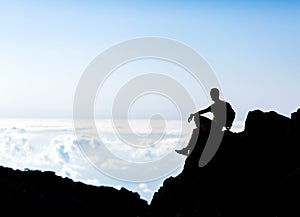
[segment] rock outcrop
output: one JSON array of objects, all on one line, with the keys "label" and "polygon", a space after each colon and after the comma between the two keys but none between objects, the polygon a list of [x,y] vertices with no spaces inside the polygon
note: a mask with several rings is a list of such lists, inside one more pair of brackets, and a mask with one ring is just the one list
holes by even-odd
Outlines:
[{"label": "rock outcrop", "polygon": [[119,190],[109,187],[98,187],[84,184],[80,182],[75,182],[70,179],[56,176],[54,172],[26,171],[14,170],[10,168],[0,167],[0,202],[1,212],[6,216],[14,216],[18,215],[27,216],[59,216],[63,215],[70,216],[115,216],[142,217],[147,215],[149,206],[146,201],[140,199],[139,195],[123,188]]},{"label": "rock outcrop", "polygon": [[162,187],[155,194],[150,206],[151,216],[158,217],[177,217],[224,216],[245,217],[252,216],[276,217],[300,216],[299,206],[300,202],[300,147],[300,109],[289,118],[274,112],[264,112],[257,110],[249,112],[246,121],[244,131],[239,133],[225,132],[224,137],[219,149],[214,157],[205,167],[199,168],[198,163],[208,136],[208,131],[201,129],[196,146],[191,154],[187,157],[183,172],[176,177],[172,177],[165,180]]}]

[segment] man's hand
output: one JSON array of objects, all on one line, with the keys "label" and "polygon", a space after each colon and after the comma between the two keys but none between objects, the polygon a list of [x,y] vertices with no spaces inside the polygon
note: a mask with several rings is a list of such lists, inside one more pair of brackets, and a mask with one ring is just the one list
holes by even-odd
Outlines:
[{"label": "man's hand", "polygon": [[191,113],[188,119],[189,124],[193,118],[195,114],[192,113],[192,115]]}]

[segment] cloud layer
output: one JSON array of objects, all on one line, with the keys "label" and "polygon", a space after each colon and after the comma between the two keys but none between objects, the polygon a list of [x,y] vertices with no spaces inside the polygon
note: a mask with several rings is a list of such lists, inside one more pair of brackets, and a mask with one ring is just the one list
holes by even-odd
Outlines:
[{"label": "cloud layer", "polygon": [[[116,135],[113,128],[107,120],[97,124],[97,129],[104,129],[100,131],[102,143],[97,143],[96,138],[87,138],[81,143],[91,146],[101,146],[105,142],[105,147],[111,151],[117,158],[121,158],[123,162],[109,158],[105,158],[101,162],[100,169],[91,163],[91,159],[87,158],[86,153],[83,153],[75,135],[71,120],[6,120],[1,122],[0,127],[0,165],[22,170],[26,169],[50,170],[63,177],[68,177],[76,181],[80,181],[84,183],[98,186],[103,185],[112,186],[116,188],[123,186],[131,190],[139,193],[141,197],[149,201],[166,176],[154,181],[130,183],[121,181],[103,173],[103,171],[114,171],[117,173],[121,171],[130,172],[130,167],[126,163],[127,161],[146,162],[153,162],[161,160],[167,155],[171,153],[171,157],[164,164],[149,169],[145,174],[155,170],[164,168],[173,163],[184,162],[182,156],[172,155],[172,152],[176,147],[184,144],[189,135],[180,136],[180,123],[175,121],[172,122],[161,140],[156,144],[147,148],[139,148],[124,144]],[[149,134],[149,129],[141,126],[146,126],[148,122],[139,120],[138,122],[133,123],[135,132],[141,135]],[[181,172],[180,163],[174,170],[165,175],[167,176],[173,175]],[[235,127],[236,131],[243,129],[239,122]]]}]

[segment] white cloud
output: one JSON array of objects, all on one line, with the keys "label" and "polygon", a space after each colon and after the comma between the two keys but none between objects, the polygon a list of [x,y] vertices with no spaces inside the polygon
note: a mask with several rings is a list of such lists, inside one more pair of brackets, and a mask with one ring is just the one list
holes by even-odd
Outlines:
[{"label": "white cloud", "polygon": [[244,130],[244,125],[245,125],[243,121],[234,121],[233,125],[231,129],[232,132],[240,132]]},{"label": "white cloud", "polygon": [[127,170],[129,165],[129,164],[126,163],[126,162],[113,159],[106,159],[108,160],[104,160],[100,165],[100,169],[104,170],[105,171],[114,171]]},{"label": "white cloud", "polygon": [[87,179],[82,181],[85,182],[83,183],[90,185],[99,186],[102,184],[98,181],[100,180],[94,179]]},{"label": "white cloud", "polygon": [[[132,170],[132,164],[126,160],[133,162],[137,161],[146,162],[156,161],[163,158],[165,154],[172,152],[175,143],[184,140],[178,137],[181,134],[175,124],[165,133],[163,139],[156,144],[147,148],[142,148],[125,145],[117,138],[114,131],[104,120],[105,132],[105,137],[101,137],[101,142],[96,138],[92,136],[87,136],[80,140],[80,145],[89,147],[92,151],[103,147],[103,142],[109,149],[111,154],[115,156],[122,156],[121,160],[117,158],[112,158],[108,155],[96,152],[87,158],[87,153],[83,153],[72,130],[72,125],[70,120],[14,120],[10,121],[6,120],[0,124],[0,165],[22,170],[26,168],[31,169],[36,169],[44,171],[54,171],[57,175],[70,178],[76,181],[80,181],[84,183],[98,186],[102,184],[115,187],[122,186],[126,186],[139,193],[145,198],[151,198],[155,190],[155,184],[152,188],[146,184],[122,182],[118,177],[119,174],[125,177],[129,174],[136,178],[146,175],[150,177],[148,173],[158,173],[162,169],[170,170],[167,163],[163,165],[156,165],[146,170],[140,170],[138,167]],[[170,161],[170,165],[176,161],[173,156]],[[92,165],[93,157],[98,164]],[[141,126],[140,133],[144,133],[144,129]],[[107,172],[111,172],[110,176],[104,175]],[[151,140],[144,140],[145,143],[150,143]],[[86,127],[81,130],[88,132]],[[136,171],[140,171],[138,175]],[[137,164],[139,166],[144,164]]]},{"label": "white cloud", "polygon": [[138,185],[138,187],[142,192],[147,193],[153,193],[153,190],[150,189],[146,183],[142,183]]}]

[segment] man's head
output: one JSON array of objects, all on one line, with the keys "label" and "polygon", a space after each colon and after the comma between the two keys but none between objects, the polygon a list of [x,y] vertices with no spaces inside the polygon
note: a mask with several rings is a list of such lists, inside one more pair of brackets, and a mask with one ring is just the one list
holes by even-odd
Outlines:
[{"label": "man's head", "polygon": [[219,94],[220,94],[218,89],[216,88],[212,88],[210,92],[211,98],[214,102],[215,101],[219,100]]}]

